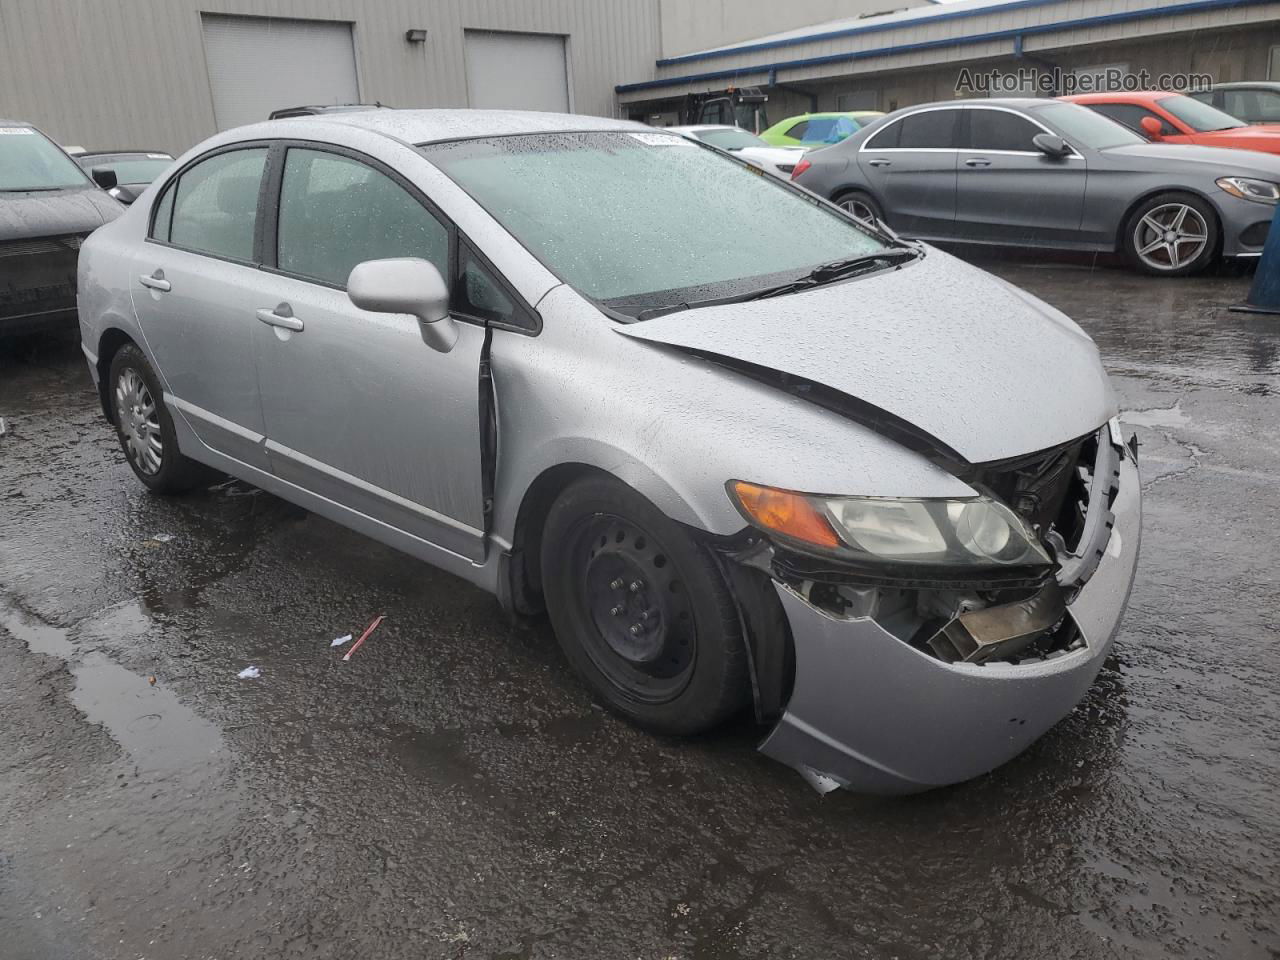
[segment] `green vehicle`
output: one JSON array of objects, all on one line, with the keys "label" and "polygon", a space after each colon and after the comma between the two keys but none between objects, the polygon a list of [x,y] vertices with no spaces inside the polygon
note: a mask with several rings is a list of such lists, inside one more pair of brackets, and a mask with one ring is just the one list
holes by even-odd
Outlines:
[{"label": "green vehicle", "polygon": [[785,119],[759,134],[760,138],[772,145],[814,147],[837,143],[885,114],[879,111],[814,112]]}]

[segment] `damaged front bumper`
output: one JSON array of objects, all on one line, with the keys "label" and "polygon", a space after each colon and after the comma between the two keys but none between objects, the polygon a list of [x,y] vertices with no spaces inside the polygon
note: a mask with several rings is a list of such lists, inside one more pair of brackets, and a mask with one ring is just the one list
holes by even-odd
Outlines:
[{"label": "damaged front bumper", "polygon": [[[947,662],[904,642],[871,618],[841,618],[815,606],[789,586],[773,581],[792,633],[795,661],[795,682],[784,714],[760,747],[764,754],[795,768],[821,792],[841,787],[869,793],[895,794],[916,792],[973,778],[1011,760],[1079,704],[1102,666],[1128,599],[1139,550],[1141,511],[1139,478],[1132,449],[1123,449],[1114,464],[1117,490],[1109,511],[1110,532],[1100,531],[1098,554],[1090,559],[1087,583],[1063,582],[1070,598],[1065,615],[1080,637],[1071,648],[1024,662]],[[1079,576],[1075,563],[1066,575]]]}]

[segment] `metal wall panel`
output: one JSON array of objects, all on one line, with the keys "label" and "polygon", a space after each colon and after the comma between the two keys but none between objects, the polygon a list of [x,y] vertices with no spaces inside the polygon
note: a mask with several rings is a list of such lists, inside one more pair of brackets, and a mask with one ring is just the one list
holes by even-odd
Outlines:
[{"label": "metal wall panel", "polygon": [[[33,121],[60,142],[104,149],[140,146],[179,152],[217,131],[202,37],[200,13],[351,22],[360,98],[406,107],[462,107],[468,104],[463,33],[467,28],[565,35],[572,106],[577,113],[616,116],[615,84],[650,79],[659,55],[659,0],[369,0],[0,0],[0,116]],[[425,43],[407,43],[404,33],[412,27],[429,31]]]}]

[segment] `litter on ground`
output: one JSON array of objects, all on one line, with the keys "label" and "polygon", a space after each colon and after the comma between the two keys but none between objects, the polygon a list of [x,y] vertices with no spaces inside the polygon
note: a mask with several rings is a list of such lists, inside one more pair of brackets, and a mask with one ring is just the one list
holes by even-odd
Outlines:
[{"label": "litter on ground", "polygon": [[261,672],[259,668],[255,666],[248,666],[237,674],[238,678],[243,679],[251,679],[260,678]]},{"label": "litter on ground", "polygon": [[346,653],[342,659],[345,662],[349,661],[353,655],[382,621],[386,615],[379,615],[366,629],[352,647]]},{"label": "litter on ground", "polygon": [[336,647],[341,646],[353,639],[351,634],[346,634],[331,641],[331,647]]}]

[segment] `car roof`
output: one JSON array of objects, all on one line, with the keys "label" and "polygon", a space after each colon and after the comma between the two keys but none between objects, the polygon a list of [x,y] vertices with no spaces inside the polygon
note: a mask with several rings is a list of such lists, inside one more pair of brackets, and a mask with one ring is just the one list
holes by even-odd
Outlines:
[{"label": "car roof", "polygon": [[[1280,90],[1280,82],[1276,81],[1237,81],[1231,82],[1217,83],[1213,84],[1211,90],[1243,89]],[[1209,92],[1210,91],[1198,90],[1197,93]]]},{"label": "car roof", "polygon": [[1139,91],[1135,92],[1103,92],[1065,96],[1060,99],[1080,104],[1105,103],[1151,104],[1170,97],[1182,95],[1172,91]]},{"label": "car roof", "polygon": [[653,131],[651,127],[637,122],[582,115],[510,110],[447,109],[387,110],[335,113],[269,121],[253,125],[265,136],[275,137],[286,135],[290,125],[335,124],[357,127],[413,144],[540,133],[614,131]]},{"label": "car roof", "polygon": [[131,149],[88,151],[77,155],[77,159],[96,157],[125,156],[136,156],[162,158],[173,159],[173,155],[166,151],[143,149]]}]

